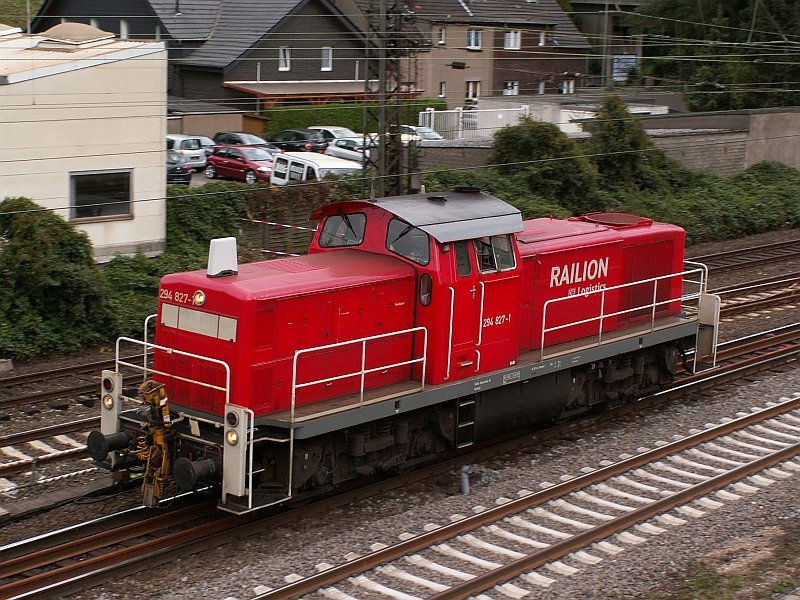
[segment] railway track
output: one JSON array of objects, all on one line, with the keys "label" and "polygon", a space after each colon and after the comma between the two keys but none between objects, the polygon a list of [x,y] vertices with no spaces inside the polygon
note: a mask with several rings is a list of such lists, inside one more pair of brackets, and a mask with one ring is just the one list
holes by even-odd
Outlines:
[{"label": "railway track", "polygon": [[[62,594],[94,585],[102,581],[175,559],[180,556],[197,552],[251,532],[256,522],[261,529],[302,519],[305,509],[312,515],[326,509],[326,505],[318,502],[313,505],[276,515],[260,512],[236,516],[221,514],[212,507],[198,518],[209,520],[195,527],[188,520],[180,524],[167,520],[168,526],[139,524],[116,533],[92,537],[91,556],[71,554],[66,565],[63,552],[76,552],[84,547],[73,541],[62,541],[53,536],[42,548],[42,540],[36,539],[37,546],[26,546],[27,541],[13,545],[15,557],[37,553],[36,565],[22,562],[0,563],[0,597],[19,598],[34,597],[44,589]],[[770,331],[772,342],[749,338],[743,351],[750,355],[756,351],[756,344],[781,347],[765,356],[755,357],[696,376],[694,381],[682,381],[675,395],[685,394],[687,390],[712,385],[708,377],[713,374],[713,381],[741,377],[758,370],[771,368],[796,359],[800,349],[797,343],[798,331],[791,332]],[[352,502],[355,497],[365,497],[386,489],[408,485],[409,481],[418,480],[451,470],[453,465],[477,462],[499,453],[530,446],[532,440],[536,443],[562,435],[568,430],[582,427],[579,423],[529,435],[489,448],[480,448],[418,471],[405,478],[375,483],[371,488],[365,488],[327,500],[338,505]],[[638,405],[627,405],[600,418],[616,418],[627,410],[635,410]],[[656,404],[665,401],[668,395],[660,394],[642,401]],[[146,532],[146,538],[130,537],[136,529]],[[293,587],[274,593],[281,597]],[[194,518],[191,508],[186,510],[187,518]],[[0,547],[0,554],[4,555],[8,547]],[[110,544],[98,546],[104,538]],[[88,538],[90,534],[80,533],[79,537]]]},{"label": "railway track", "polygon": [[740,249],[694,257],[688,260],[705,264],[710,272],[726,269],[742,268],[771,262],[787,260],[794,260],[800,257],[800,239]]},{"label": "railway track", "polygon": [[305,597],[348,598],[370,592],[407,600],[430,598],[439,600],[468,598],[489,590],[501,597],[523,598],[533,588],[547,588],[561,577],[570,576],[625,551],[728,502],[735,502],[778,480],[800,476],[800,394],[783,401],[678,440],[536,492],[521,489],[517,499],[501,498],[495,508],[486,508],[471,516],[453,515],[451,524],[431,524],[428,531],[405,535],[405,539],[384,547],[376,545],[373,553],[336,566],[319,566],[319,572],[305,577],[286,575],[294,583],[257,595],[258,600]]}]

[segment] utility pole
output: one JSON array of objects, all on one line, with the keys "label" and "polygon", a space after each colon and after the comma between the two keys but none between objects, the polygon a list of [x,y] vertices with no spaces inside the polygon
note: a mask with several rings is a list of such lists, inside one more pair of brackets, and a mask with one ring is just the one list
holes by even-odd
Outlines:
[{"label": "utility pole", "polygon": [[[403,24],[408,17],[408,12],[401,0],[372,0],[368,13],[369,29],[367,33],[367,76],[365,82],[365,99],[364,126],[365,136],[376,123],[378,132],[377,147],[373,148],[365,165],[367,173],[375,178],[374,193],[379,197],[402,194],[402,145],[400,132],[402,95],[401,88],[400,58],[404,50]],[[377,90],[370,89],[372,84],[377,84]],[[375,102],[370,102],[370,98],[375,98]]]},{"label": "utility pole", "polygon": [[602,55],[602,85],[604,88],[608,85],[609,71],[608,40],[608,21],[609,17],[608,12],[609,0],[605,0],[605,6],[603,16],[603,32]]}]

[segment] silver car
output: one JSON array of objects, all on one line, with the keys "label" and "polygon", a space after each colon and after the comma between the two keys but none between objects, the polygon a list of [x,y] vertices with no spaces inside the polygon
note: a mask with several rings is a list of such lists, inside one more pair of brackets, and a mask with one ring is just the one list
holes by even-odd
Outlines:
[{"label": "silver car", "polygon": [[364,158],[369,158],[370,152],[369,147],[364,151],[363,139],[355,139],[344,138],[332,140],[324,152],[327,155],[359,162],[363,162]]},{"label": "silver car", "polygon": [[167,149],[175,152],[183,156],[185,162],[196,171],[201,171],[205,169],[207,162],[206,154],[201,140],[201,136],[181,134],[168,134],[166,137]]}]

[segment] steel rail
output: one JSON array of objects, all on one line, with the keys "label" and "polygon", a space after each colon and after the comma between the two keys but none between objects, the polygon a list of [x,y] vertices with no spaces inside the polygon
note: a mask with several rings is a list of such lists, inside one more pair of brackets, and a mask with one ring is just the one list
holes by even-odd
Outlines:
[{"label": "steel rail", "polygon": [[[641,467],[668,456],[800,407],[800,396],[787,401],[686,437],[667,445],[645,452],[520,498],[422,534],[373,553],[257,596],[253,600],[264,600],[297,598],[376,567],[430,547],[436,544],[501,520],[565,495]],[[520,573],[557,558],[597,540],[607,537],[618,530],[606,529],[606,524],[585,532],[577,543],[574,537],[562,543],[504,566],[433,597],[438,599],[465,598],[475,591],[482,591],[495,584],[507,581]],[[691,499],[682,491],[664,500],[653,514],[646,512],[653,506],[631,513],[637,517],[631,522],[629,514],[607,523],[623,529]],[[758,471],[797,455],[800,450],[800,444],[795,444],[765,458],[757,460],[735,470],[738,479],[750,473],[749,469]],[[703,495],[730,482],[719,476],[686,490]],[[538,564],[530,564],[526,560],[540,560]]]},{"label": "steel rail", "polygon": [[800,454],[800,442],[775,452],[664,498],[644,507],[618,517],[583,533],[579,533],[562,542],[558,542],[547,548],[511,562],[499,568],[477,576],[465,583],[455,585],[446,591],[430,596],[430,600],[453,600],[466,598],[475,593],[486,590],[498,584],[506,582],[521,574],[620,532],[648,519],[698,498],[785,461],[793,458]]}]

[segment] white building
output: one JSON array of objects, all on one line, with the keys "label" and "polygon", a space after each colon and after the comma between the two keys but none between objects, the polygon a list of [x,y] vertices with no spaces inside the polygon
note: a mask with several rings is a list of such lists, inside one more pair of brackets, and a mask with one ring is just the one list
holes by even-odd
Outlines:
[{"label": "white building", "polygon": [[165,246],[165,160],[167,56],[163,41],[114,39],[114,35],[82,23],[63,23],[34,36],[0,24],[0,198],[24,196],[62,216],[90,237],[97,261],[110,260],[114,255],[141,252],[150,256],[162,253]]}]

